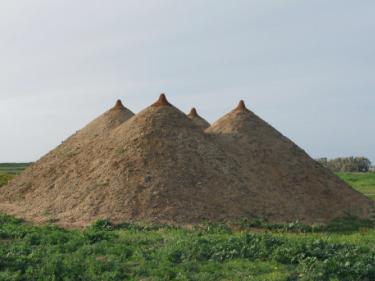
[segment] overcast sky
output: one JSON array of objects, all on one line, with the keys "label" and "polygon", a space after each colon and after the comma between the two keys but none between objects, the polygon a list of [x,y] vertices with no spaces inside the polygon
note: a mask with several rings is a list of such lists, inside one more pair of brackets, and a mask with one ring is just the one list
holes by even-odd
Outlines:
[{"label": "overcast sky", "polygon": [[70,135],[113,105],[117,98],[121,98],[126,106],[136,112],[151,104],[161,92],[166,92],[170,101],[185,112],[195,105],[201,115],[211,122],[229,111],[243,98],[249,108],[294,141],[313,157],[366,156],[375,161],[375,0],[305,0],[237,0],[233,1],[201,0],[133,0],[1,0],[0,6],[0,161],[35,161]]}]

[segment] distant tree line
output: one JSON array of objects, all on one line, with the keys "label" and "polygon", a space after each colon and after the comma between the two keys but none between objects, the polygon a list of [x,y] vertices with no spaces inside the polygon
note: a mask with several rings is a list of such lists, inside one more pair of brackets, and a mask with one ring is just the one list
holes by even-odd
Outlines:
[{"label": "distant tree line", "polygon": [[341,158],[337,158],[333,159],[321,158],[317,159],[318,162],[324,166],[335,172],[367,172],[370,170],[371,166],[371,162],[368,158],[362,157],[345,157]]}]

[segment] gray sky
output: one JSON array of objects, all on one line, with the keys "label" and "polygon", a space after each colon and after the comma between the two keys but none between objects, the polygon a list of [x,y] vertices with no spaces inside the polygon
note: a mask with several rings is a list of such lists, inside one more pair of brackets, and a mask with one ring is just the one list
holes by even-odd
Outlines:
[{"label": "gray sky", "polygon": [[126,106],[136,112],[151,104],[161,92],[166,92],[170,101],[185,112],[195,105],[201,115],[211,122],[231,110],[242,97],[247,103],[248,107],[302,147],[313,157],[367,156],[375,163],[375,0],[350,1],[342,0],[242,0],[229,1],[199,0],[133,0],[1,0],[0,7],[0,161],[34,161],[57,145],[64,139],[113,105],[117,98],[121,98]]}]

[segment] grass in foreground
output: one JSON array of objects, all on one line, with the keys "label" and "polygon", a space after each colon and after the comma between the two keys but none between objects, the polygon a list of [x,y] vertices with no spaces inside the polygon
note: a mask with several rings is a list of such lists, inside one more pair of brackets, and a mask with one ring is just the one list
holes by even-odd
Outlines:
[{"label": "grass in foreground", "polygon": [[85,230],[66,230],[53,226],[37,227],[5,215],[0,215],[0,280],[159,280],[200,280],[204,281],[217,280],[265,280],[269,281],[316,280],[322,281],[329,280],[375,280],[375,229],[371,227],[348,233],[334,232],[299,232],[301,228],[291,228],[287,231],[251,233],[249,229],[233,232],[224,225],[206,225],[193,230],[189,230],[168,226],[125,224],[118,226],[111,225],[108,221],[100,220]]}]

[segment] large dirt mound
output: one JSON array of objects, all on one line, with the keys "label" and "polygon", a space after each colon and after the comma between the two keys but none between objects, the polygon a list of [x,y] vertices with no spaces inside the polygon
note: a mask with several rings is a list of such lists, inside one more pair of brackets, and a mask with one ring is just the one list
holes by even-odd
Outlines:
[{"label": "large dirt mound", "polygon": [[[0,209],[32,220],[41,221],[49,220],[53,218],[54,210],[58,210],[60,205],[65,205],[70,208],[69,202],[65,202],[58,190],[60,187],[69,185],[72,193],[79,192],[79,184],[84,181],[84,177],[80,180],[81,175],[89,173],[91,165],[98,165],[95,157],[96,149],[100,149],[100,145],[105,138],[109,135],[110,131],[129,119],[135,114],[123,106],[119,99],[113,107],[95,119],[86,126],[71,136],[56,148],[44,156],[28,168],[9,184],[1,189],[0,200]],[[40,213],[40,209],[44,206],[51,205],[51,202],[57,202],[55,208],[51,208],[51,212],[47,207],[43,211],[43,215],[37,217],[35,214]],[[44,194],[45,189],[49,189],[51,191]]]},{"label": "large dirt mound", "polygon": [[309,157],[302,149],[252,112],[247,108],[242,100],[237,108],[214,123],[206,132],[217,137],[226,148],[227,152],[232,154],[234,158],[241,163],[242,172],[246,174],[253,174],[253,184],[258,186],[273,199],[276,207],[265,210],[269,216],[278,220],[289,220],[297,218],[309,222],[325,222],[339,216],[343,216],[347,212],[363,217],[368,217],[373,209],[374,202],[351,188],[334,174]]},{"label": "large dirt mound", "polygon": [[[129,119],[125,118],[118,122],[110,121],[96,122],[89,125],[90,130],[83,129],[40,160],[9,184],[1,189],[0,209],[27,219],[40,222],[50,220],[66,226],[84,226],[99,218],[108,218],[115,222],[138,221],[185,224],[198,223],[206,220],[227,221],[253,217],[267,218],[274,221],[287,221],[298,218],[308,222],[324,222],[341,215],[349,209],[358,216],[367,217],[371,210],[371,202],[348,186],[308,157],[305,153],[248,110],[243,105],[217,122],[205,132],[187,116],[172,105],[162,95],[157,102]],[[84,142],[77,141],[84,135]]]}]

